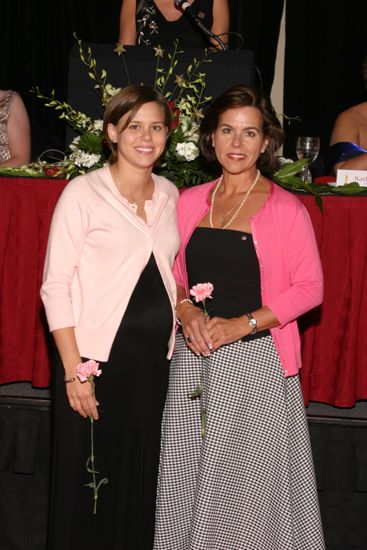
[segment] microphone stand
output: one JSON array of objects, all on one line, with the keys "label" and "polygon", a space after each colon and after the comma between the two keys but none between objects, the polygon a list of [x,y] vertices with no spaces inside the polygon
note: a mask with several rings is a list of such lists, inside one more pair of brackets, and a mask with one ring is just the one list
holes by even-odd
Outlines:
[{"label": "microphone stand", "polygon": [[209,36],[215,40],[216,40],[220,47],[222,51],[226,51],[228,48],[226,44],[221,40],[220,36],[213,33],[208,29],[206,29],[207,31],[208,36]]},{"label": "microphone stand", "polygon": [[228,48],[221,39],[220,36],[215,34],[210,30],[202,23],[200,19],[193,11],[191,7],[187,2],[187,0],[174,0],[174,3],[177,7],[182,9],[184,14],[185,15],[194,22],[194,23],[201,31],[204,35],[208,36],[216,41],[220,47],[222,51],[226,51]]}]

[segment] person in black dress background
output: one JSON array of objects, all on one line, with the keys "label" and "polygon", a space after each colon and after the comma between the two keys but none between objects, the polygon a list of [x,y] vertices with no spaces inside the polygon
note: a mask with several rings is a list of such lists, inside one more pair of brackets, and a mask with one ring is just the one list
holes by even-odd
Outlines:
[{"label": "person in black dress background", "polygon": [[[104,119],[104,134],[112,153],[109,165],[74,179],[66,187],[56,207],[52,222],[45,265],[44,281],[41,292],[49,325],[58,350],[53,388],[53,453],[48,550],[98,549],[119,550],[151,550],[153,542],[155,503],[162,413],[166,394],[169,358],[173,349],[176,288],[171,269],[179,242],[176,220],[177,188],[165,178],[152,174],[153,165],[163,152],[171,125],[171,115],[168,105],[159,93],[144,86],[129,86],[115,95],[107,107]],[[93,493],[90,488],[91,476],[85,465],[91,450],[91,423],[88,417],[93,418],[95,464],[98,482],[105,476],[109,481],[99,489],[97,510],[94,514]],[[103,374],[94,380],[95,388],[88,381],[81,383],[77,376],[78,366],[90,358],[98,362]]]},{"label": "person in black dress background", "polygon": [[[180,9],[176,7],[173,0],[123,0],[120,13],[120,27],[118,44],[133,45],[138,44],[152,46],[171,46],[175,39],[179,39],[179,43],[181,47],[204,48],[211,44],[206,37],[193,25]],[[223,43],[227,42],[226,34],[229,30],[229,13],[228,0],[188,0],[196,14],[200,17],[202,23],[216,35],[222,35]]]}]

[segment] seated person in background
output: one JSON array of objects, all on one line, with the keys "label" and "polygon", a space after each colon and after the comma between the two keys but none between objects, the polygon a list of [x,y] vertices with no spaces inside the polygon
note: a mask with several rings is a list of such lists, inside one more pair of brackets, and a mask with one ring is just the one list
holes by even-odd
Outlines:
[{"label": "seated person in background", "polygon": [[[120,28],[118,44],[133,45],[138,44],[152,46],[170,46],[178,37],[180,46],[187,47],[205,48],[211,43],[184,14],[182,9],[176,7],[173,0],[123,0],[120,13]],[[215,34],[219,35],[224,34],[222,41],[227,44],[227,34],[229,30],[229,13],[228,0],[186,0],[192,5],[196,15],[200,18],[203,24]],[[217,41],[213,40],[213,44],[217,45]]]},{"label": "seated person in background", "polygon": [[30,125],[26,109],[22,100],[16,92],[9,90],[8,91],[0,90],[0,167],[12,167],[24,165],[30,162],[31,152]]},{"label": "seated person in background", "polygon": [[[333,129],[330,142],[330,164],[333,165],[335,171],[341,169],[367,170],[367,101],[350,108],[341,113],[336,120]],[[367,89],[367,56],[366,54],[362,68],[362,74]]]}]

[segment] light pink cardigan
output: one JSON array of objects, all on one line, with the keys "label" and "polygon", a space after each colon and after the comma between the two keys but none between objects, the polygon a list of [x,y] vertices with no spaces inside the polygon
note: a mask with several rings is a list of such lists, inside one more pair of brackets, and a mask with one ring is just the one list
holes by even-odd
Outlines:
[{"label": "light pink cardigan", "polygon": [[[270,308],[280,323],[279,327],[270,330],[286,376],[296,375],[301,366],[300,339],[296,319],[301,315],[321,303],[323,295],[323,281],[321,265],[312,225],[308,213],[297,197],[272,183],[269,196],[264,206],[251,220],[252,234],[260,268],[262,303]],[[194,229],[209,209],[209,196],[213,181],[187,190],[181,196],[178,203],[178,221],[181,245],[174,267],[174,273],[177,283],[185,288],[187,296],[189,292],[185,258],[186,245]]]},{"label": "light pink cardigan", "polygon": [[[74,326],[80,355],[102,361],[107,360],[116,333],[138,279],[153,252],[170,300],[174,319],[174,311],[176,299],[176,285],[171,270],[179,244],[176,213],[177,188],[165,178],[153,175],[155,190],[152,201],[146,202],[147,224],[134,213],[115,187],[109,168],[105,167],[74,179],[67,185],[60,198],[53,215],[44,270],[44,281],[41,291],[50,330]],[[172,354],[174,342],[174,324],[173,320],[171,337],[168,346],[168,356]],[[139,345],[144,345],[137,334],[137,353]]]}]

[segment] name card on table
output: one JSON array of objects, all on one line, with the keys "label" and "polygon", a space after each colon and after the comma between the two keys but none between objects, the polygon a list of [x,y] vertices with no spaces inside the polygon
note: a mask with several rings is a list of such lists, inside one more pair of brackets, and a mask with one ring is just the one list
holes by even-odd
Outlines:
[{"label": "name card on table", "polygon": [[341,186],[349,184],[353,182],[357,182],[361,186],[367,187],[367,170],[352,170],[338,169],[337,174],[336,186]]}]

